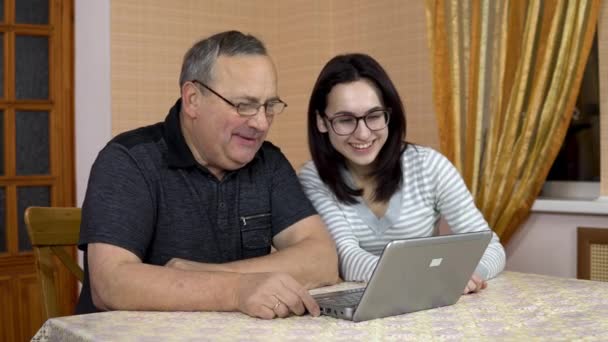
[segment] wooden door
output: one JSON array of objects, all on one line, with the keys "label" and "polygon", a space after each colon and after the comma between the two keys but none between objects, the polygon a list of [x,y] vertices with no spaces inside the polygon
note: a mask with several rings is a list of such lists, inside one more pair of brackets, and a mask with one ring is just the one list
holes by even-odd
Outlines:
[{"label": "wooden door", "polygon": [[[43,323],[40,289],[36,277],[34,259],[24,223],[23,215],[25,208],[32,205],[73,206],[75,202],[73,96],[73,0],[0,0],[0,341],[25,341],[30,339]],[[70,314],[76,299],[76,282],[65,272],[59,272],[57,276],[61,287],[60,302],[65,314]]]}]

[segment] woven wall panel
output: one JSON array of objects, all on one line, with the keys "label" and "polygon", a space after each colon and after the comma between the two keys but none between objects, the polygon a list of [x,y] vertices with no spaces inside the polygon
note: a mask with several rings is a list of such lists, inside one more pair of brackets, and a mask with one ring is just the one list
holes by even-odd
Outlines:
[{"label": "woven wall panel", "polygon": [[604,244],[590,244],[590,280],[603,281],[608,281],[608,245]]},{"label": "woven wall panel", "polygon": [[112,134],[160,121],[179,95],[178,77],[183,55],[195,40],[222,30],[236,29],[255,34],[264,40],[277,65],[279,76],[279,94],[290,106],[274,123],[268,138],[282,149],[296,169],[309,158],[306,136],[306,110],[311,89],[322,66],[336,53],[361,52],[371,54],[383,64],[395,82],[404,100],[408,117],[408,140],[438,147],[436,125],[432,107],[432,90],[425,22],[424,2],[388,0],[374,1],[339,1],[299,0],[295,1],[177,0],[169,2],[161,0],[123,0],[111,2]]},{"label": "woven wall panel", "polygon": [[427,41],[424,1],[381,0],[383,1],[346,0],[334,1],[334,20],[333,25],[334,53],[361,51],[372,55],[384,66],[396,85],[405,105],[408,126],[407,140],[438,148],[437,126],[432,103],[432,85],[430,59]]},{"label": "woven wall panel", "polygon": [[111,68],[112,100],[112,132],[114,136],[123,131],[162,120],[179,95],[178,78],[184,53],[196,40],[220,31],[236,29],[255,34],[263,39],[272,41],[271,34],[275,28],[272,22],[267,20],[266,7],[275,8],[274,1],[263,1],[255,2],[230,0],[204,1],[125,0],[111,2]]}]

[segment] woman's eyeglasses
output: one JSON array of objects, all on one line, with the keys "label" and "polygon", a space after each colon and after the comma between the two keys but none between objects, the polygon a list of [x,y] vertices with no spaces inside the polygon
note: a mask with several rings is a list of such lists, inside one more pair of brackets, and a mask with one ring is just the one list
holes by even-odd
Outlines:
[{"label": "woman's eyeglasses", "polygon": [[358,117],[353,114],[341,114],[329,119],[326,114],[325,115],[335,133],[339,135],[349,135],[356,131],[360,121],[362,120],[370,131],[376,131],[384,129],[388,125],[390,117],[390,109],[386,109],[374,109],[366,113],[364,116]]}]

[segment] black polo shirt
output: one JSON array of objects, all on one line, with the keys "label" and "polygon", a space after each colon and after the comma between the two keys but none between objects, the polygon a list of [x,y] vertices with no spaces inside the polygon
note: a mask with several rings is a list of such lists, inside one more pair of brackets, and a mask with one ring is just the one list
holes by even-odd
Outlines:
[{"label": "black polo shirt", "polygon": [[[178,100],[163,122],[124,133],[111,140],[99,154],[92,168],[83,206],[79,248],[86,252],[87,243],[98,242],[112,244],[133,252],[145,263],[163,265],[175,257],[210,263],[222,263],[269,254],[272,237],[291,225],[316,213],[300,186],[294,170],[279,149],[268,142],[264,143],[252,161],[239,170],[228,172],[221,181],[196,162],[185,141],[180,128],[179,116],[181,101]],[[99,311],[92,304],[87,266],[85,261],[85,279],[76,312],[85,313]]]}]

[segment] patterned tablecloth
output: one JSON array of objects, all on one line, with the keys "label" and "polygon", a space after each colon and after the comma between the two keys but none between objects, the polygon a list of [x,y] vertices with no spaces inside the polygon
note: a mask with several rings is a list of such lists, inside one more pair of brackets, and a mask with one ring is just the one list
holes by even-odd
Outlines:
[{"label": "patterned tablecloth", "polygon": [[[255,319],[240,313],[196,312],[139,312],[119,311],[49,319],[34,336],[33,341],[232,341],[331,341],[422,340],[426,341],[461,340],[547,340],[556,341],[589,340],[608,341],[608,283],[578,280],[512,272],[504,272],[498,277],[490,281],[488,288],[480,293],[464,296],[455,305],[397,316],[357,323],[322,316],[317,318],[309,316],[270,320]],[[332,287],[312,290],[316,293],[362,286],[355,283],[343,283]]]}]

